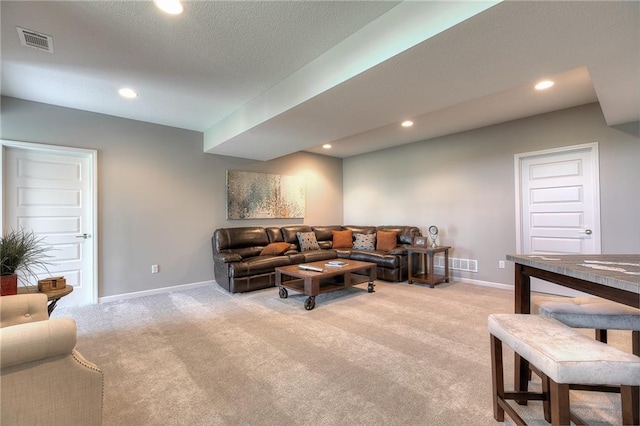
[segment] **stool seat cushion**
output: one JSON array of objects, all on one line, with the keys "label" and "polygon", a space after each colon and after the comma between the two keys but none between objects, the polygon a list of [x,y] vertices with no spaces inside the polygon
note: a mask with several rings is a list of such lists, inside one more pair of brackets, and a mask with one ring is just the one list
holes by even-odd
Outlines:
[{"label": "stool seat cushion", "polygon": [[572,297],[534,296],[532,300],[533,310],[541,315],[552,317],[571,327],[580,328],[589,328],[607,330],[640,330],[640,310],[625,305],[595,297]]},{"label": "stool seat cushion", "polygon": [[640,385],[640,357],[622,351],[616,348],[589,338],[579,331],[569,327],[554,318],[536,315],[518,314],[491,314],[488,319],[488,327],[490,334],[496,337],[529,362],[534,365],[555,382],[568,384],[575,383],[590,385]]}]

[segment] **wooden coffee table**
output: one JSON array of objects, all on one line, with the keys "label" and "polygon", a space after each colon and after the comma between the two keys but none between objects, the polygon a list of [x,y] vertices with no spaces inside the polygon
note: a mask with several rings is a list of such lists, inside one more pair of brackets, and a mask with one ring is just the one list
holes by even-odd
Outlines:
[{"label": "wooden coffee table", "polygon": [[309,296],[304,303],[305,309],[312,310],[315,306],[315,297],[319,294],[343,289],[355,285],[368,282],[368,293],[374,292],[374,282],[376,278],[376,264],[374,263],[350,260],[344,259],[345,265],[340,267],[327,266],[327,261],[322,261],[307,263],[305,265],[321,268],[322,272],[301,269],[298,265],[289,265],[276,268],[276,284],[279,289],[279,296],[284,299],[288,297],[288,289],[304,293]]}]

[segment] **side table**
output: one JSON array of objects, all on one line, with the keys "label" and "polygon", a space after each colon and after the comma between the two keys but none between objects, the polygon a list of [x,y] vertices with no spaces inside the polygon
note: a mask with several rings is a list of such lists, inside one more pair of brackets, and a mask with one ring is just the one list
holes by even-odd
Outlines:
[{"label": "side table", "polygon": [[73,286],[67,284],[64,288],[60,289],[55,289],[47,291],[39,291],[37,286],[18,286],[18,294],[37,293],[44,293],[47,297],[49,302],[48,307],[48,313],[50,316],[57,304],[58,300],[65,296],[69,294],[73,291]]},{"label": "side table", "polygon": [[[412,246],[407,248],[408,256],[408,283],[412,285],[414,281],[417,282],[429,284],[432,289],[438,283],[449,282],[449,260],[448,253],[451,246],[426,247]],[[434,256],[441,252],[444,256],[444,275],[436,275],[434,269]],[[414,275],[413,259],[415,254],[418,258],[419,262],[416,273]]]}]

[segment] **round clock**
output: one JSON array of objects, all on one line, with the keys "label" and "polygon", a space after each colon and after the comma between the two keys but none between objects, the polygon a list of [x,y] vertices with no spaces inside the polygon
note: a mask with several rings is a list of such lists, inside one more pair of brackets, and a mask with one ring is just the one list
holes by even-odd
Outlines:
[{"label": "round clock", "polygon": [[436,242],[438,234],[438,228],[435,226],[433,225],[428,228],[429,235],[430,233],[430,238],[432,242],[431,246],[433,248],[437,247]]}]

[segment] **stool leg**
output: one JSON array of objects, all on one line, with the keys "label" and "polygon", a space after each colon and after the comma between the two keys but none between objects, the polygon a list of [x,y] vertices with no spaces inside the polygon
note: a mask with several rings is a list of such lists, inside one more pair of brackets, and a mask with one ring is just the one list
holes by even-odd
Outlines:
[{"label": "stool leg", "polygon": [[[516,392],[528,392],[528,382],[531,377],[531,373],[530,366],[529,362],[516,353],[514,357],[514,384]],[[514,399],[520,405],[527,405],[527,399]]]},{"label": "stool leg", "polygon": [[595,339],[603,343],[607,343],[607,330],[605,329],[596,329],[595,332]]},{"label": "stool leg", "polygon": [[549,423],[551,423],[551,415],[550,392],[550,383],[549,379],[546,375],[541,373],[542,387],[542,393],[544,397],[543,402],[543,407],[544,419]]},{"label": "stool leg", "polygon": [[491,347],[492,382],[493,391],[492,393],[493,401],[493,411],[495,420],[499,422],[504,422],[504,409],[500,406],[499,399],[504,400],[504,380],[503,363],[502,342],[494,336],[490,335]]},{"label": "stool leg", "polygon": [[626,386],[621,386],[621,395],[622,417],[623,425],[636,425],[640,424],[640,420],[638,416],[638,408],[640,397],[638,390],[638,387]]},{"label": "stool leg", "polygon": [[[634,386],[630,388],[630,395],[631,399],[630,401],[632,416],[632,421],[630,424],[636,425],[640,424],[640,387]],[[636,356],[640,356],[640,330],[632,330],[632,351]]]},{"label": "stool leg", "polygon": [[570,416],[569,389],[569,384],[559,384],[548,378],[550,385],[550,395],[551,415],[552,425],[570,425]]}]

